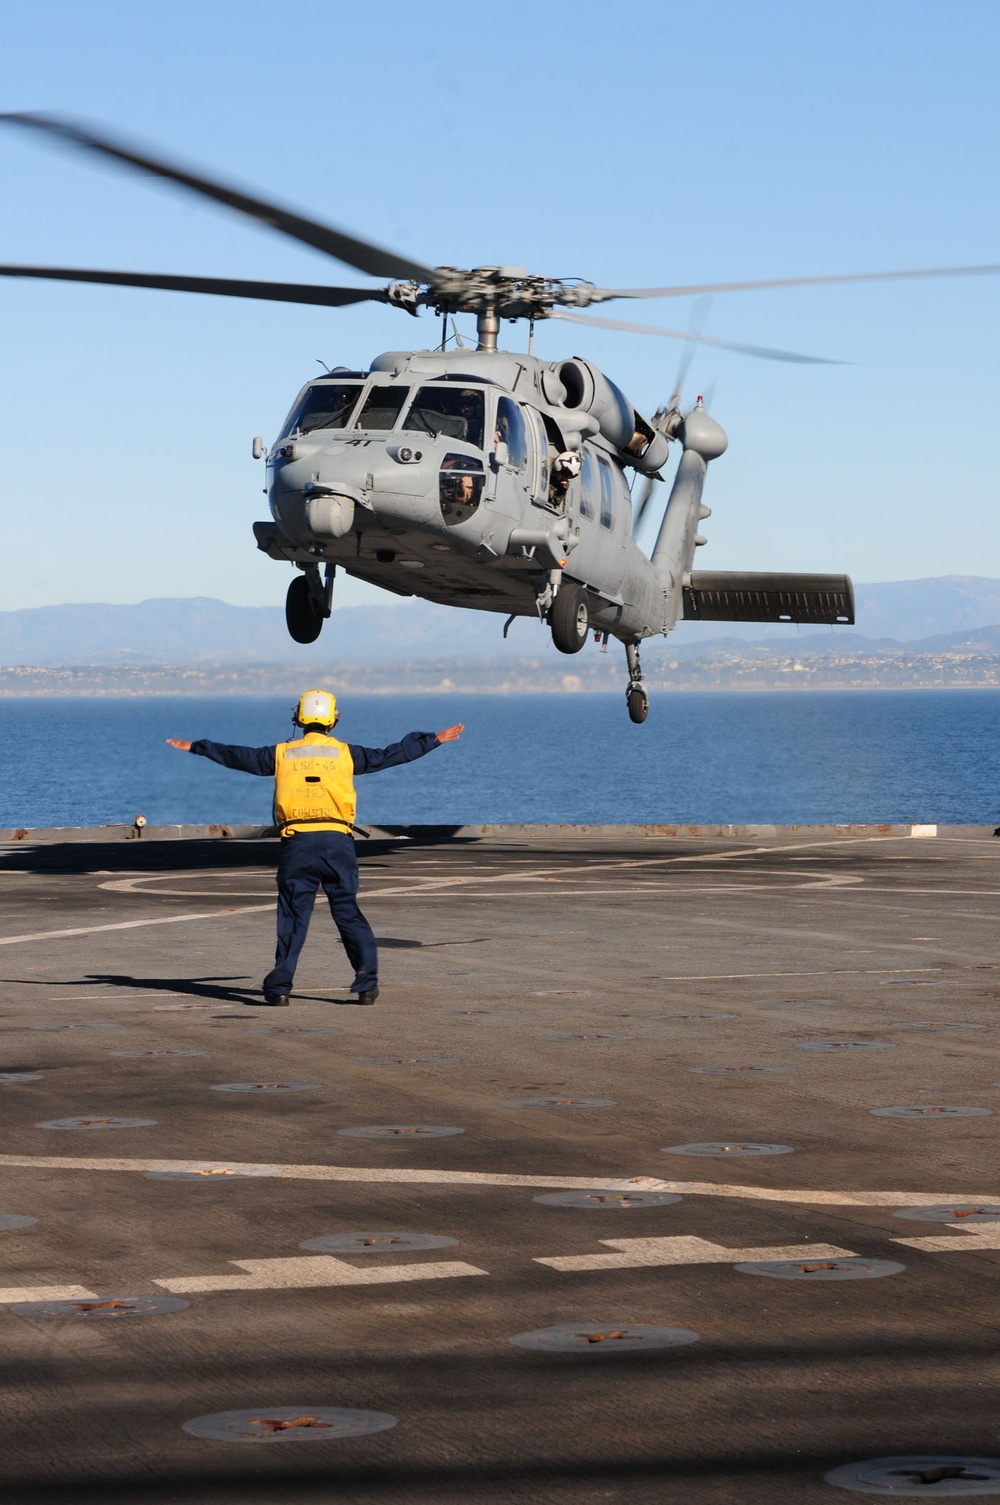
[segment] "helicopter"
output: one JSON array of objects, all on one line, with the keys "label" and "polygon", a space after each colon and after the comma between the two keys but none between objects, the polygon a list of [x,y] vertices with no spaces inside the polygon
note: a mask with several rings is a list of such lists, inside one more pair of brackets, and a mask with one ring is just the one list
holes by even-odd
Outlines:
[{"label": "helicopter", "polygon": [[[335,286],[75,268],[0,265],[0,275],[97,283],[332,307],[381,302],[414,316],[429,308],[443,320],[437,349],[387,351],[362,370],[337,367],[304,383],[273,445],[253,439],[254,459],[265,459],[271,518],[252,525],[258,549],[296,570],[286,596],[286,626],[296,643],[314,643],[332,612],[336,569],[399,595],[505,615],[503,638],[519,616],[543,623],[560,653],[577,654],[592,634],[605,647],[612,636],[626,649],[628,717],[640,725],[650,705],[640,660],[640,644],[686,620],[851,625],[855,619],[853,586],[848,575],[705,571],[692,568],[710,509],[702,502],[707,466],[724,453],[729,440],[700,397],[686,414],[680,408],[685,361],[668,402],[645,418],[612,380],[584,357],[545,361],[533,355],[535,322],[544,319],[669,337],[771,360],[828,365],[824,359],[677,330],[594,317],[580,311],[605,301],[902,278],[997,274],[999,265],[863,273],[640,289],[603,288],[579,279],[548,278],[516,267],[431,267],[163,159],[88,126],[45,113],[0,114],[0,121],[38,131],[208,198],[388,284],[375,287]],[[634,540],[675,442],[681,454],[650,556]],[[528,353],[502,351],[498,341],[501,320],[529,323]],[[476,315],[477,346],[449,348],[448,324],[459,313]]]}]

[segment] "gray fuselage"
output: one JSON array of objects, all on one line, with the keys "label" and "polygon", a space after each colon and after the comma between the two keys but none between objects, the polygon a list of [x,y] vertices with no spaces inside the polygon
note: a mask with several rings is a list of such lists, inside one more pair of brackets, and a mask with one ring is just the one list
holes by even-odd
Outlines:
[{"label": "gray fuselage", "polygon": [[[336,564],[348,573],[399,594],[511,615],[537,616],[539,598],[554,570],[587,588],[592,626],[629,642],[664,631],[669,623],[667,585],[632,539],[632,505],[622,438],[639,418],[620,392],[584,362],[566,362],[561,369],[592,383],[586,392],[567,393],[551,366],[527,355],[460,350],[388,353],[377,358],[367,374],[336,370],[304,387],[268,457],[268,490],[275,526],[258,525],[258,542],[273,557],[304,565]],[[553,484],[553,461],[569,449],[580,455],[581,473],[560,487]],[[576,408],[550,397],[579,399]]]}]

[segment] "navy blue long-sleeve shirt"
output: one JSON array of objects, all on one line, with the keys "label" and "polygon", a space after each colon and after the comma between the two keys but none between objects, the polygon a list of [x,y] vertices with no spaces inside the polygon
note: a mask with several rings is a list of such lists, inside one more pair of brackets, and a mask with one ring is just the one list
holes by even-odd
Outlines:
[{"label": "navy blue long-sleeve shirt", "polygon": [[[385,748],[375,749],[355,744],[346,744],[352,757],[354,774],[358,776],[384,770],[416,760],[441,745],[436,734],[423,732],[412,732],[400,741]],[[273,776],[275,772],[275,744],[255,748],[237,745],[221,744],[205,739],[192,741],[190,753],[209,758],[225,767],[262,776]]]}]

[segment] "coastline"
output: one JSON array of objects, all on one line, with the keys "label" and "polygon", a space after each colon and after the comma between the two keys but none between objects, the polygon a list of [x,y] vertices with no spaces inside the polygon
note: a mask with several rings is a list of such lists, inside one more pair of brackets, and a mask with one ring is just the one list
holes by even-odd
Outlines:
[{"label": "coastline", "polygon": [[[426,660],[388,664],[337,663],[270,664],[266,663],[120,664],[0,667],[0,699],[35,697],[101,697],[266,695],[286,693],[291,678],[335,678],[344,692],[378,695],[472,693],[499,695],[620,693],[626,673],[618,655],[608,652],[578,662],[572,659],[462,660]],[[876,654],[798,655],[759,650],[753,655],[717,651],[706,657],[646,664],[646,679],[651,692],[742,691],[1000,689],[1000,654],[909,653],[897,648]]]}]

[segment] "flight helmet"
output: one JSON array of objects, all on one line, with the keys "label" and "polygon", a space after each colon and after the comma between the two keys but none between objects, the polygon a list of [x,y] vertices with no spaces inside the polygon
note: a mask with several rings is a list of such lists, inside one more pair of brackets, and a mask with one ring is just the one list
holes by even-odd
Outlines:
[{"label": "flight helmet", "polygon": [[335,697],[331,693],[321,690],[308,690],[301,696],[293,713],[293,720],[297,726],[318,725],[330,730],[339,719]]}]

